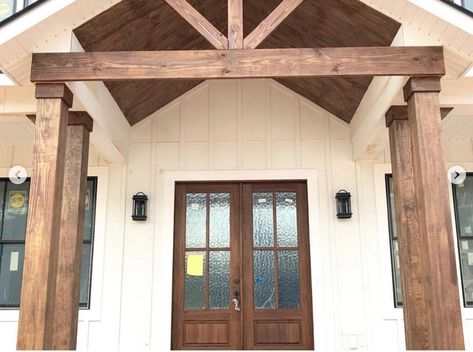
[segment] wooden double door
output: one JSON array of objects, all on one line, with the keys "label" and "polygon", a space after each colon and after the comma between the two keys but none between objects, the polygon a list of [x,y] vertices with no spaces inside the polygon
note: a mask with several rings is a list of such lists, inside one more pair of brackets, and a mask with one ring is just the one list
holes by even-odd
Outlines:
[{"label": "wooden double door", "polygon": [[314,349],[313,332],[306,182],[295,181],[279,183],[256,182],[196,183],[180,183],[176,184],[173,288],[172,349]]}]

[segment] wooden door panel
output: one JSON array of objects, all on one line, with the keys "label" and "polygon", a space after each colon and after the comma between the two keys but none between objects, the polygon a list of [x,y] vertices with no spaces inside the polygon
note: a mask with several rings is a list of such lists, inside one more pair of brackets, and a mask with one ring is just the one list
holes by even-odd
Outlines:
[{"label": "wooden door panel", "polygon": [[[235,310],[232,301],[234,291],[240,292],[240,214],[240,185],[235,183],[213,184],[176,184],[176,191],[173,293],[172,349],[241,349],[241,313]],[[219,204],[219,197],[225,200],[225,204]],[[223,222],[218,219],[224,217]]]},{"label": "wooden door panel", "polygon": [[[172,343],[172,349],[313,349],[313,331],[306,184],[301,181],[272,183],[263,182],[249,183],[228,182],[220,183],[188,183],[176,185]],[[225,230],[212,214],[222,214],[221,206],[212,204],[212,199],[222,194],[228,194],[230,200],[229,239],[215,241],[212,236]],[[229,275],[215,274],[214,267],[228,269],[229,265]],[[238,298],[241,310],[236,309],[232,298]],[[223,287],[215,298],[215,287]]]},{"label": "wooden door panel", "polygon": [[[243,288],[246,296],[243,303],[244,337],[244,349],[313,349],[312,297],[310,269],[306,183],[289,181],[288,183],[266,183],[244,184],[242,193],[243,213]],[[267,266],[269,262],[274,269],[273,277],[266,277],[258,265]],[[262,264],[260,257],[264,254],[271,259]],[[265,290],[266,301],[257,295]],[[288,237],[288,231],[293,231],[293,238]],[[273,287],[269,291],[265,285]],[[265,303],[271,299],[270,305]]]}]

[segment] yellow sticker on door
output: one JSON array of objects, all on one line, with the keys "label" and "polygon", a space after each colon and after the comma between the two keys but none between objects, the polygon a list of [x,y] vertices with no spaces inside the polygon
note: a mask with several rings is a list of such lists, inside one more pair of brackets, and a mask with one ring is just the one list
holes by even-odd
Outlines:
[{"label": "yellow sticker on door", "polygon": [[187,261],[187,275],[192,276],[203,276],[204,272],[204,255],[200,254],[196,255],[189,255]]}]

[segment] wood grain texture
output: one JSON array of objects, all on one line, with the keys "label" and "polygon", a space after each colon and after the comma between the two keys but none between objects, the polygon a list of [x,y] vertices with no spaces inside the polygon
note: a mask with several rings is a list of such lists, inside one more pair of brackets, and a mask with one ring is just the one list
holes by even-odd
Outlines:
[{"label": "wood grain texture", "polygon": [[[448,184],[441,140],[441,123],[439,99],[439,92],[419,91],[414,90],[408,100],[408,113],[410,128],[410,137],[412,145],[412,164],[415,193],[418,216],[418,231],[421,254],[411,259],[418,261],[423,267],[421,274],[416,278],[426,286],[424,290],[417,299],[425,302],[428,306],[424,324],[428,326],[428,348],[436,350],[464,350],[464,342],[455,257],[451,214],[449,204]],[[426,81],[426,86],[432,84]],[[409,82],[407,86],[414,86]]]},{"label": "wood grain texture", "polygon": [[[169,6],[162,0],[123,0],[73,31],[86,51],[112,51],[193,50],[212,49],[211,44]],[[400,27],[399,23],[357,0],[320,1],[316,0],[305,0],[260,44],[260,48],[344,47],[365,46],[389,46]],[[148,81],[104,82],[132,125],[139,121],[199,84],[199,80],[152,80]],[[345,121],[350,121],[371,81],[371,77],[348,78],[342,77],[329,78],[290,78],[278,81],[283,84],[298,88],[298,93],[305,92],[304,96]],[[187,0],[190,4],[222,33],[228,33],[228,18],[227,0]],[[244,36],[250,34],[277,6],[280,2],[272,0],[244,0],[243,5],[244,11]]]},{"label": "wood grain texture", "polygon": [[244,47],[247,49],[255,49],[296,9],[304,0],[284,0],[273,10],[274,11],[260,23],[244,40]]},{"label": "wood grain texture", "polygon": [[242,49],[244,44],[243,25],[243,0],[228,0],[228,39],[229,49]]},{"label": "wood grain texture", "polygon": [[181,16],[194,28],[210,43],[217,49],[228,49],[228,41],[226,37],[214,26],[192,6],[185,0],[165,0],[167,4],[168,4]]},{"label": "wood grain texture", "polygon": [[411,75],[440,76],[446,74],[442,47],[359,47],[353,48],[268,49],[238,50],[163,51],[149,52],[38,53],[33,55],[31,75],[31,82],[95,81],[99,80],[118,81],[160,79],[194,79],[231,78],[333,77],[334,76],[396,76]]},{"label": "wood grain texture", "polygon": [[[389,128],[393,122],[400,120],[408,120],[408,116],[407,105],[397,105],[395,106],[391,106],[391,107],[387,112],[385,116],[386,126],[387,127]],[[448,116],[448,114],[454,109],[451,107],[442,107],[440,110],[442,120]]]},{"label": "wood grain texture", "polygon": [[64,180],[63,195],[64,201],[62,205],[60,233],[59,238],[58,263],[56,285],[56,292],[53,331],[53,350],[75,350],[77,342],[78,317],[80,301],[80,279],[86,192],[90,132],[86,124],[83,124],[76,120],[68,125],[67,130],[66,156]]},{"label": "wood grain texture", "polygon": [[[68,107],[64,99],[56,97],[50,98],[41,97],[37,103],[37,117],[33,158],[33,168],[30,188],[28,216],[25,247],[25,255],[17,345],[18,350],[53,349],[53,324],[55,312],[57,306],[55,301],[59,235],[61,220],[65,159],[65,148],[68,118]],[[40,86],[40,91],[49,90],[44,86]]]},{"label": "wood grain texture", "polygon": [[[69,113],[68,124],[70,126],[77,125],[85,127],[89,132],[93,132],[93,120],[87,112],[83,111],[70,111]],[[36,121],[36,114],[26,114],[27,118],[34,124]]]},{"label": "wood grain texture", "polygon": [[412,160],[412,152],[409,122],[407,118],[407,107],[402,105],[402,109],[398,107],[392,107],[385,116],[389,129],[391,155],[396,215],[395,219],[399,244],[400,269],[403,298],[404,327],[406,339],[406,349],[411,350],[421,350],[428,349],[430,345],[429,338],[431,331],[428,312],[429,305],[425,298],[427,287],[425,280],[419,279],[425,277],[425,271],[429,269],[424,265],[423,240],[419,232],[419,223]]}]

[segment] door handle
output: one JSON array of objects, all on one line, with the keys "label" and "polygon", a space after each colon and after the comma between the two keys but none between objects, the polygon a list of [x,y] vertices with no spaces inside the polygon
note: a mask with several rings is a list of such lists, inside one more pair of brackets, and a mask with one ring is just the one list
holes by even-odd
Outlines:
[{"label": "door handle", "polygon": [[234,295],[234,299],[233,297],[232,301],[234,304],[234,310],[239,312],[241,310],[240,308],[239,295],[239,291],[237,290],[235,290]]}]

